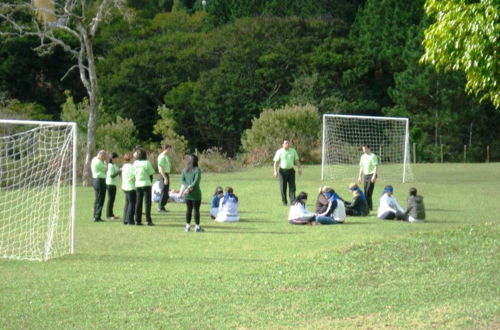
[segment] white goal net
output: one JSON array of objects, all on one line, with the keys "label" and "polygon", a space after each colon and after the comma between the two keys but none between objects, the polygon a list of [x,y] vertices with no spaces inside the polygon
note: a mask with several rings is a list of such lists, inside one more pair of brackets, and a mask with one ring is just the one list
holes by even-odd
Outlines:
[{"label": "white goal net", "polygon": [[43,261],[74,252],[75,193],[76,175],[76,127],[74,123],[0,120],[0,257],[14,259]]},{"label": "white goal net", "polygon": [[353,181],[357,178],[359,171],[359,163],[362,153],[361,146],[366,143],[378,157],[379,161],[378,173],[380,178],[385,182],[406,182],[413,181],[414,177],[410,165],[409,140],[409,122],[407,118],[324,114],[323,119],[322,158],[322,180],[329,179],[349,179]]}]

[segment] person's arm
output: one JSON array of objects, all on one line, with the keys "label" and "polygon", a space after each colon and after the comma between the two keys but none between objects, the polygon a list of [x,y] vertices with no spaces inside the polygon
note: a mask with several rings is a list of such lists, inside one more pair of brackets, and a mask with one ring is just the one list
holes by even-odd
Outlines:
[{"label": "person's arm", "polygon": [[273,170],[273,177],[277,177],[278,171],[278,161],[274,161]]},{"label": "person's arm", "polygon": [[316,214],[319,216],[325,216],[330,213],[330,209],[332,213],[334,208],[333,206],[333,202],[331,201],[329,201],[328,205],[325,211],[321,213]]},{"label": "person's arm", "polygon": [[298,174],[301,175],[302,173],[302,169],[301,165],[300,160],[297,159],[295,162],[296,165],[298,169]]},{"label": "person's arm", "polygon": [[360,162],[359,175],[358,173],[358,178],[357,180],[360,185],[362,181],[361,180],[363,173],[363,167],[361,163]]},{"label": "person's arm", "polygon": [[371,182],[374,183],[376,182],[378,175],[378,158],[374,153],[374,156],[372,160],[374,167],[374,172],[371,179]]}]

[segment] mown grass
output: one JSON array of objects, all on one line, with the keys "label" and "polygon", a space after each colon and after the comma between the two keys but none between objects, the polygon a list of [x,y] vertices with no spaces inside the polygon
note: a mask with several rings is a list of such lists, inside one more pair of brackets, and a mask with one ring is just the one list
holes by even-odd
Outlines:
[{"label": "mown grass", "polygon": [[[203,174],[202,183],[204,198],[202,223],[206,233],[184,233],[184,205],[169,205],[170,213],[164,214],[152,213],[156,227],[128,227],[116,221],[95,224],[91,222],[93,196],[91,188],[78,188],[77,253],[43,263],[5,260],[0,261],[0,328],[12,329],[69,328],[137,329],[174,328],[487,328],[499,328],[499,267],[498,246],[499,228],[498,184],[500,177],[500,164],[446,164],[442,165],[419,165],[414,168],[418,182],[407,184],[381,181],[376,184],[375,195],[379,196],[384,184],[394,183],[396,196],[404,206],[409,186],[416,186],[425,199],[429,221],[423,225],[378,220],[374,217],[352,218],[344,225],[326,226],[291,226],[286,223],[287,208],[281,206],[277,182],[272,177],[271,167],[224,174]],[[217,185],[232,185],[240,199],[241,223],[217,224],[208,220],[209,198]],[[308,166],[297,180],[298,188],[310,194],[310,209],[319,186],[319,166]],[[349,180],[328,183],[346,198]],[[119,193],[115,213],[123,207],[123,196]],[[174,175],[173,182],[180,185],[179,178]]]}]

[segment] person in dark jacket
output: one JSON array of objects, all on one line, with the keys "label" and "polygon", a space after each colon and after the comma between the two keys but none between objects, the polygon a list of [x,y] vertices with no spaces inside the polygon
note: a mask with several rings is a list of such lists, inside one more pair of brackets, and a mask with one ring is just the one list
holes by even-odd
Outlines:
[{"label": "person in dark jacket", "polygon": [[350,202],[345,202],[346,210],[346,214],[352,216],[367,216],[369,213],[369,209],[366,198],[363,192],[356,183],[349,184],[349,189],[352,193],[354,199]]},{"label": "person in dark jacket", "polygon": [[408,204],[406,210],[405,209],[406,220],[410,222],[423,222],[426,216],[425,213],[425,207],[423,201],[423,197],[417,194],[417,189],[413,187],[409,189],[409,193]]},{"label": "person in dark jacket", "polygon": [[315,207],[315,213],[317,214],[322,213],[327,209],[329,201],[327,197],[324,194],[324,192],[330,187],[324,186],[319,189],[319,193],[316,200]]}]

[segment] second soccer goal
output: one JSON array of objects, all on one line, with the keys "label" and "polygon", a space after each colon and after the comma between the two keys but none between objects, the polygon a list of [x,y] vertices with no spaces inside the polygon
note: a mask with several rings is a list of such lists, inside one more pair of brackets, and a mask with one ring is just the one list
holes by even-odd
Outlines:
[{"label": "second soccer goal", "polygon": [[384,182],[409,182],[415,180],[410,165],[409,140],[409,118],[395,117],[362,116],[331,114],[323,114],[322,146],[322,159],[321,176],[322,180],[327,180],[356,179],[359,171],[359,162],[362,152],[361,145],[369,145],[372,151],[379,157],[379,173]]}]

